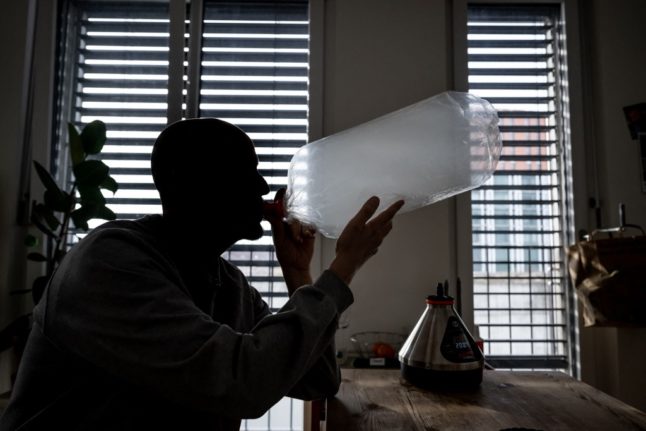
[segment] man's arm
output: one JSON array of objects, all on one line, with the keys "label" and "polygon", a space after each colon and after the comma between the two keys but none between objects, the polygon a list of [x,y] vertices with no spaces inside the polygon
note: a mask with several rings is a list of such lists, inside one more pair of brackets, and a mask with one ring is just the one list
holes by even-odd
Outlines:
[{"label": "man's arm", "polygon": [[[334,395],[339,389],[341,378],[340,371],[336,361],[336,351],[334,337],[330,342],[316,362],[307,370],[305,374],[288,393],[287,396],[294,398],[305,400],[321,399],[325,397]],[[255,303],[254,308],[258,321],[271,314],[268,306],[259,294],[253,287],[247,286],[252,290]],[[304,281],[299,287],[308,284]],[[338,324],[338,318],[335,324]],[[343,283],[339,279],[338,282]]]},{"label": "man's arm", "polygon": [[[337,243],[337,255],[331,264],[329,272],[335,275],[338,282],[349,285],[357,270],[372,256],[377,252],[379,246],[392,227],[392,218],[403,205],[403,201],[397,202],[371,220],[379,205],[379,200],[373,197],[367,201],[358,213],[346,226]],[[290,295],[300,287],[311,283],[309,267],[313,252],[314,232],[297,222],[288,223],[275,217],[271,221],[274,241],[277,253]],[[307,373],[289,393],[292,397],[309,400],[332,395],[337,392],[340,384],[340,371],[337,362],[333,337],[324,352],[308,369]],[[277,192],[275,200],[281,203],[286,190],[282,189]]]},{"label": "man's arm", "polygon": [[341,373],[336,361],[336,351],[334,339],[332,340],[319,359],[309,369],[303,377],[290,391],[287,395],[293,398],[309,401],[333,396],[338,392],[341,381]]}]

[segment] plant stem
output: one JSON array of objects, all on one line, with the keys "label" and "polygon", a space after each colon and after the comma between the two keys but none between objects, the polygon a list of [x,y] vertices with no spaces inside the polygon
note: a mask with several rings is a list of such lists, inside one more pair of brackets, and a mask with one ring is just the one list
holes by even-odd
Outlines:
[{"label": "plant stem", "polygon": [[[67,236],[69,229],[69,224],[72,212],[76,203],[75,198],[73,205],[65,212],[59,236],[56,238],[55,242],[54,253],[52,259],[49,263],[49,267],[46,273],[51,276],[56,265],[57,261],[57,257],[62,248],[64,248],[67,242]],[[74,198],[77,185],[75,181],[70,192],[70,196]]]}]

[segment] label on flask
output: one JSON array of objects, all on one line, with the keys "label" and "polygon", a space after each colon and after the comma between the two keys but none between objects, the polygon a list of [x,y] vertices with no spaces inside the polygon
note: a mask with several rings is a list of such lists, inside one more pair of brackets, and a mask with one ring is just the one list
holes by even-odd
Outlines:
[{"label": "label on flask", "polygon": [[385,358],[370,358],[369,363],[370,366],[373,367],[382,367],[386,365],[386,363]]},{"label": "label on flask", "polygon": [[465,332],[464,328],[456,317],[450,316],[448,320],[446,329],[442,341],[440,349],[443,356],[448,360],[452,362],[461,363],[477,361],[478,359],[475,354]]}]

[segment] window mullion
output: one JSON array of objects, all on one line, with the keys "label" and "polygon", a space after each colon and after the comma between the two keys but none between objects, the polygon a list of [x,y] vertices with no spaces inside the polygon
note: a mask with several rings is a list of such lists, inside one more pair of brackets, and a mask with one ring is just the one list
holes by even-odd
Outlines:
[{"label": "window mullion", "polygon": [[201,62],[202,54],[203,26],[204,3],[203,0],[191,0],[190,19],[189,49],[188,60],[188,75],[186,105],[186,118],[196,118],[201,114],[199,109],[201,81],[200,77],[202,72]]},{"label": "window mullion", "polygon": [[185,42],[184,38],[185,30],[186,8],[186,0],[170,0],[170,9],[169,7],[170,19],[169,59],[168,78],[167,113],[167,123],[169,124],[182,119],[182,105],[184,81],[184,52]]}]

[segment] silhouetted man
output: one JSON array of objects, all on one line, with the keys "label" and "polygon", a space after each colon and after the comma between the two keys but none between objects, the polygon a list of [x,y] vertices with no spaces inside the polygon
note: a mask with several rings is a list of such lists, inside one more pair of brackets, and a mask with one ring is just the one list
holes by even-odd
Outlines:
[{"label": "silhouetted man", "polygon": [[132,221],[113,221],[98,227],[71,250],[53,276],[43,298],[34,311],[35,322],[18,375],[10,405],[0,423],[0,430],[149,430],[238,430],[241,418],[257,418],[285,395],[309,400],[336,393],[340,380],[334,354],[334,336],[339,315],[354,301],[348,285],[357,269],[374,253],[391,228],[391,219],[403,203],[399,202],[368,222],[377,209],[379,199],[371,198],[348,225],[337,243],[337,255],[330,267],[313,284],[309,269],[314,240],[310,231],[270,216],[277,256],[291,297],[281,310],[274,315],[238,269],[219,256],[240,239],[259,239],[262,235],[263,197],[270,189],[257,169],[257,157],[251,140],[238,128],[217,119],[197,119],[173,123],[157,138],[152,155],[152,173],[162,201],[163,214]]}]

